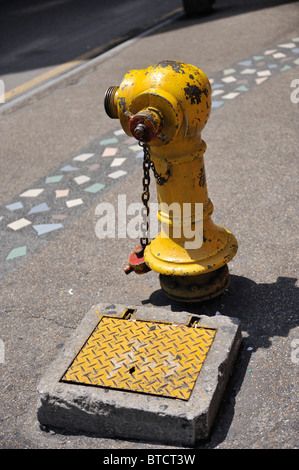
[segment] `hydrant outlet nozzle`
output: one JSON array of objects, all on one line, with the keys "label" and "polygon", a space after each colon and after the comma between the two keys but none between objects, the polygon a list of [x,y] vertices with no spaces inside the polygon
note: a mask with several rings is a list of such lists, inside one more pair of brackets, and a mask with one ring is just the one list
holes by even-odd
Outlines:
[{"label": "hydrant outlet nozzle", "polygon": [[117,92],[119,88],[118,86],[110,86],[106,91],[104,99],[104,104],[105,110],[108,116],[113,119],[117,119],[118,117],[117,101],[116,100],[117,96]]}]

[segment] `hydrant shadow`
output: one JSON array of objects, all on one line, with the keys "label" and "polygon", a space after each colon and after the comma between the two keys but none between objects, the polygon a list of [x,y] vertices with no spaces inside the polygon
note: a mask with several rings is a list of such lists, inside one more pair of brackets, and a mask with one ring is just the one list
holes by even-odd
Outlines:
[{"label": "hydrant shadow", "polygon": [[176,312],[183,311],[195,314],[212,316],[218,314],[239,318],[242,325],[242,330],[247,332],[248,336],[255,338],[255,346],[265,348],[271,345],[271,337],[276,336],[287,336],[289,331],[299,324],[295,313],[299,302],[299,288],[295,286],[297,278],[278,277],[276,283],[266,284],[258,284],[244,276],[230,275],[231,280],[228,292],[217,298],[197,304],[176,302],[168,298],[161,289],[154,291],[147,300],[142,301],[142,304],[156,306],[168,306],[172,311]]},{"label": "hydrant shadow", "polygon": [[178,303],[167,298],[161,289],[153,292],[149,299],[143,302],[155,306],[167,306],[174,312],[185,311],[195,314],[213,316],[217,314],[238,318],[241,323],[243,339],[232,374],[228,382],[209,440],[198,444],[198,448],[213,448],[224,441],[234,416],[235,399],[242,385],[250,360],[251,354],[260,348],[269,348],[272,343],[272,338],[276,336],[287,337],[290,331],[298,325],[298,312],[299,290],[296,286],[297,278],[280,277],[273,283],[263,283],[259,284],[243,276],[231,275],[231,280],[229,288],[225,295],[201,304],[186,304]]}]

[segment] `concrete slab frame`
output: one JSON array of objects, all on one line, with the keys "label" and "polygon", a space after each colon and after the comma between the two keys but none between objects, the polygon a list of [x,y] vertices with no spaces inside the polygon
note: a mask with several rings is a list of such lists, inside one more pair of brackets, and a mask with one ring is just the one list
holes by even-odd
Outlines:
[{"label": "concrete slab frame", "polygon": [[159,321],[188,324],[191,314],[187,312],[174,312],[161,308],[106,304],[102,303],[92,307],[87,313],[71,336],[57,359],[51,364],[38,385],[38,405],[37,416],[40,423],[44,426],[57,429],[66,429],[70,432],[92,433],[100,437],[126,439],[191,447],[201,440],[208,438],[215,418],[241,342],[241,326],[238,319],[219,315],[211,317],[200,315],[191,315],[199,318],[199,325],[217,329],[217,333],[191,394],[190,398],[186,401],[165,397],[98,387],[61,382],[61,378],[78,352],[98,323],[101,315],[121,317],[126,308],[136,309],[133,318],[151,321]]}]

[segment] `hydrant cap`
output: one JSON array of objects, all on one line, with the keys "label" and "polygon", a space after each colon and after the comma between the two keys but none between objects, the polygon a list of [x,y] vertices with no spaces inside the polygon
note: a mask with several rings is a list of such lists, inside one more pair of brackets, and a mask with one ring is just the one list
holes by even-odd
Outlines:
[{"label": "hydrant cap", "polygon": [[167,144],[179,134],[185,138],[198,137],[205,126],[211,110],[211,87],[207,76],[197,67],[177,61],[169,60],[164,60],[145,69],[137,70],[132,70],[126,74],[115,95],[115,105],[111,106],[110,114],[115,114],[115,106],[117,106],[118,116],[125,131],[130,135],[132,134],[132,125],[130,130],[129,121],[137,115],[147,107],[160,113],[162,117],[159,136],[151,141],[152,146]]}]

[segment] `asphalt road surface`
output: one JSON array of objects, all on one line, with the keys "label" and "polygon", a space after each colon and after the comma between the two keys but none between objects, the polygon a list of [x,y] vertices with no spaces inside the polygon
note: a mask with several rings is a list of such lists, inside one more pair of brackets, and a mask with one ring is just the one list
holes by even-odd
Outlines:
[{"label": "asphalt road surface", "polygon": [[60,66],[71,61],[72,63],[68,65],[72,68],[77,61],[85,61],[125,40],[135,36],[141,32],[182,9],[182,4],[180,0],[153,1],[141,0],[109,0],[64,0],[44,1],[32,0],[25,2],[18,0],[9,1],[5,0],[0,3],[1,14],[0,21],[0,37],[1,53],[0,76],[5,82],[7,92],[41,75],[49,74],[51,70],[56,69],[58,74],[67,69]]},{"label": "asphalt road surface", "polygon": [[[156,306],[178,312],[182,310],[210,315],[220,314],[240,318],[244,340],[209,440],[198,444],[197,449],[297,448],[298,374],[298,297],[296,256],[298,153],[298,67],[299,63],[298,2],[266,1],[258,2],[216,1],[213,12],[204,17],[186,18],[180,2],[141,2],[126,1],[87,2],[65,1],[31,2],[26,7],[20,2],[1,2],[1,67],[0,75],[7,92],[19,88],[0,106],[1,244],[0,360],[1,406],[0,447],[4,449],[118,449],[151,451],[162,448],[159,444],[108,439],[70,432],[46,432],[40,429],[36,416],[37,402],[36,386],[47,367],[56,358],[69,336],[90,308],[100,302]],[[142,157],[135,141],[122,133],[118,122],[107,117],[102,105],[107,86],[119,84],[127,70],[146,67],[163,59],[173,59],[196,65],[206,73],[213,86],[213,109],[203,134],[207,146],[205,160],[209,195],[214,205],[213,219],[234,233],[239,243],[239,251],[230,264],[231,282],[227,295],[207,304],[189,307],[170,301],[161,291],[157,273],[151,272],[143,276],[124,275],[123,268],[137,241],[127,238],[99,239],[96,233],[98,203],[108,202],[117,208],[119,194],[126,197],[127,204],[141,200]],[[98,51],[68,67],[64,64],[94,49]],[[31,80],[54,70],[51,74],[28,85]],[[127,42],[117,45],[123,35]],[[145,35],[146,27],[155,27]],[[171,445],[164,448],[176,452]],[[152,186],[152,201],[156,191]]]}]

